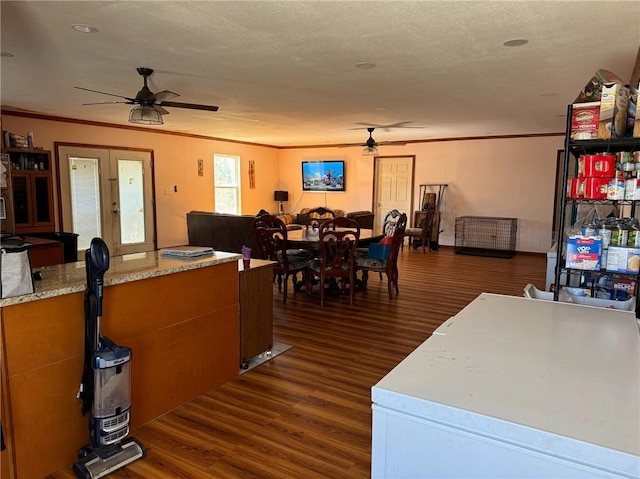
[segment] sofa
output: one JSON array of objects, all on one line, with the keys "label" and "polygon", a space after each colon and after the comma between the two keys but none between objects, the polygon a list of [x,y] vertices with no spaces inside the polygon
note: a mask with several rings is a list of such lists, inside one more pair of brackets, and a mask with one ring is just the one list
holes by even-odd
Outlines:
[{"label": "sofa", "polygon": [[198,246],[209,246],[219,251],[225,251],[239,254],[244,245],[257,252],[258,248],[252,225],[255,215],[238,215],[198,211],[192,211],[187,214],[188,239],[189,245]]},{"label": "sofa", "polygon": [[351,212],[346,215],[349,218],[355,219],[357,221],[361,228],[368,229],[373,229],[374,221],[375,214],[370,211],[358,211],[354,212]]},{"label": "sofa", "polygon": [[[238,215],[200,211],[192,211],[187,214],[188,241],[191,246],[207,246],[212,247],[216,250],[236,253],[240,253],[243,246],[251,248],[255,256],[259,255],[257,242],[253,230],[254,215]],[[306,214],[311,208],[302,208],[299,214],[276,215],[286,224],[288,229],[300,229],[306,222]],[[374,214],[367,211],[358,211],[345,214],[359,222],[361,228],[373,229]],[[344,210],[334,210],[338,216],[345,216]]]}]

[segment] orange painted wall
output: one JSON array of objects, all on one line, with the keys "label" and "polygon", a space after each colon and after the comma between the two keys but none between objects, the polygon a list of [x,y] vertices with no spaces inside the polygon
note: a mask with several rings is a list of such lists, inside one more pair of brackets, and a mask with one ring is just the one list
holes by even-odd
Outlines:
[{"label": "orange painted wall", "polygon": [[[405,146],[379,147],[380,156],[415,155],[415,173],[414,206],[419,204],[419,183],[447,183],[449,186],[444,196],[440,243],[452,246],[455,242],[455,218],[461,216],[491,216],[514,217],[519,219],[516,247],[518,251],[547,252],[551,245],[557,151],[564,148],[562,135],[550,137],[453,141],[409,144]],[[290,205],[294,211],[318,204],[350,211],[372,209],[373,157],[362,157],[360,148],[321,148],[315,149],[282,149],[279,155],[281,187],[290,191]],[[301,193],[300,161],[306,159],[345,159],[347,191],[343,193]]]},{"label": "orange painted wall", "polygon": [[[350,211],[372,209],[373,157],[362,157],[360,148],[278,149],[124,129],[77,124],[2,115],[2,129],[22,134],[33,130],[36,145],[52,150],[54,141],[122,147],[153,149],[156,163],[155,172],[158,248],[187,243],[186,213],[192,210],[214,211],[212,165],[214,153],[240,155],[242,162],[242,210],[244,214],[254,214],[262,208],[277,211],[277,203],[273,201],[273,190],[289,190],[289,200],[285,205],[286,212],[296,212],[305,207],[322,206]],[[563,136],[550,137],[433,142],[381,147],[380,156],[416,155],[416,167],[414,204],[418,204],[418,184],[423,183],[449,183],[443,204],[441,244],[453,246],[455,217],[467,215],[515,217],[519,219],[517,250],[544,253],[551,247],[554,192],[557,151],[563,149]],[[301,160],[345,159],[347,189],[346,193],[303,193],[301,186]],[[250,159],[256,163],[256,188],[250,190],[248,172]],[[197,159],[203,159],[205,166],[204,177],[197,177]],[[178,185],[178,193],[165,194],[165,188],[171,189]]]},{"label": "orange painted wall", "polygon": [[[205,139],[201,139],[118,128],[103,127],[2,115],[2,129],[24,135],[33,130],[35,145],[53,152],[54,142],[61,142],[108,146],[114,148],[137,148],[153,150],[155,163],[154,175],[155,179],[157,222],[157,248],[187,244],[186,213],[192,210],[214,211],[213,174],[213,157],[214,153],[238,155],[241,159],[242,214],[255,214],[262,208],[277,210],[277,205],[273,200],[273,191],[279,189],[278,166],[278,151],[273,148],[253,146]],[[256,189],[249,189],[249,160],[254,160],[256,175]],[[204,177],[197,176],[197,159],[204,159]],[[165,189],[173,190],[175,184],[178,188],[177,193],[166,194]]]}]

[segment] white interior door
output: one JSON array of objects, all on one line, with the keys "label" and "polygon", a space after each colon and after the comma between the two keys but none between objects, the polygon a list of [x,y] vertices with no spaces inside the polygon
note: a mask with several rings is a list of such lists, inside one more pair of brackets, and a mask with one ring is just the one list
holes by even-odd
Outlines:
[{"label": "white interior door", "polygon": [[106,242],[111,255],[119,255],[155,250],[152,170],[151,153],[142,151],[127,151],[67,146],[60,146],[58,150],[59,159],[61,203],[64,230],[78,233],[78,249],[83,252],[89,245],[92,238],[98,236]]},{"label": "white interior door", "polygon": [[375,177],[374,197],[375,205],[375,218],[374,229],[378,232],[382,230],[382,224],[387,213],[395,208],[402,213],[406,213],[409,220],[412,208],[412,191],[415,156],[403,156],[401,157],[375,157],[374,175]]}]

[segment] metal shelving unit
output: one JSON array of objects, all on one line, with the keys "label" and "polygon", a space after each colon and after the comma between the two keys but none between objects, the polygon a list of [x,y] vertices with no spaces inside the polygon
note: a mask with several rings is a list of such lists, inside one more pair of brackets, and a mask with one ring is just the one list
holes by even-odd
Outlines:
[{"label": "metal shelving unit", "polygon": [[[566,278],[564,284],[571,284],[572,278],[585,279],[591,279],[591,285],[595,285],[595,279],[615,275],[625,278],[631,278],[636,284],[636,317],[640,317],[640,295],[638,289],[638,275],[608,272],[603,269],[594,271],[566,268],[565,245],[566,247],[565,228],[575,223],[580,205],[613,205],[620,214],[622,210],[627,217],[636,217],[636,206],[640,200],[600,200],[567,198],[567,188],[569,179],[577,176],[578,163],[577,159],[580,155],[606,152],[613,153],[624,151],[635,151],[640,149],[640,138],[619,138],[591,140],[574,140],[570,138],[571,129],[572,105],[569,104],[567,114],[567,127],[565,139],[565,153],[562,177],[561,204],[560,212],[554,287],[554,300],[558,301],[560,288],[563,284],[562,278]],[[574,157],[575,171],[569,171],[570,157]]]}]

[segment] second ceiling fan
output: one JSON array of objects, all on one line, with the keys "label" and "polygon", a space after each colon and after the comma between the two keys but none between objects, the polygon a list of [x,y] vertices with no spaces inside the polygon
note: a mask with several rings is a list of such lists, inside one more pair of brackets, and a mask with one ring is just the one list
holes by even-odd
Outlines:
[{"label": "second ceiling fan", "polygon": [[365,156],[377,155],[378,153],[377,147],[385,145],[394,146],[402,146],[406,144],[405,142],[391,141],[381,142],[377,142],[372,136],[372,134],[375,129],[374,127],[368,127],[367,130],[369,133],[369,137],[365,143],[355,143],[338,145],[341,147],[347,147],[360,146],[364,147],[362,154]]}]

